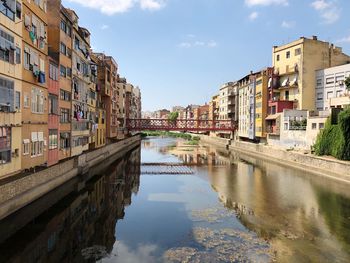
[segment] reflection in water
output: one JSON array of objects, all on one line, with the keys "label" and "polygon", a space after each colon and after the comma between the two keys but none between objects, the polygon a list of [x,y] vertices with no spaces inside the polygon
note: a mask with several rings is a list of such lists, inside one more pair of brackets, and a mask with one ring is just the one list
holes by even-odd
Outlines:
[{"label": "reflection in water", "polygon": [[[0,245],[0,262],[96,262],[160,262],[268,262],[274,259],[278,262],[350,262],[350,197],[349,186],[246,156],[231,153],[226,150],[204,145],[198,146],[186,145],[186,141],[168,138],[152,138],[143,141],[141,155],[139,149],[100,172],[81,188],[81,181],[75,183],[75,189],[38,216]],[[185,162],[194,170],[194,175],[140,175],[140,160],[145,163],[156,162]],[[12,229],[18,220],[15,214],[11,219],[0,223],[0,243],[6,228]],[[35,210],[34,204],[25,209]]]},{"label": "reflection in water", "polygon": [[140,166],[140,148],[129,154],[126,158],[116,162],[86,183],[86,187],[80,191],[71,193],[36,218],[29,224],[15,234],[9,239],[0,245],[0,262],[93,262],[108,255],[113,249],[115,238],[116,220],[124,218],[124,208],[131,204],[131,197],[133,193],[137,193],[139,188]]}]

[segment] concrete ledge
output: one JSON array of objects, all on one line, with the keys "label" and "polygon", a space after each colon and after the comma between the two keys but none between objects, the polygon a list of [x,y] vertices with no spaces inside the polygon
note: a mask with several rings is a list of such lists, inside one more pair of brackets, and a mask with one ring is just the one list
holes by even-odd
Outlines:
[{"label": "concrete ledge", "polygon": [[303,153],[292,152],[267,146],[244,142],[239,142],[235,141],[229,148],[230,150],[264,160],[280,164],[280,165],[287,166],[300,170],[305,171],[312,174],[330,178],[336,180],[348,183],[350,183],[350,162],[328,159],[311,155],[301,154]]}]

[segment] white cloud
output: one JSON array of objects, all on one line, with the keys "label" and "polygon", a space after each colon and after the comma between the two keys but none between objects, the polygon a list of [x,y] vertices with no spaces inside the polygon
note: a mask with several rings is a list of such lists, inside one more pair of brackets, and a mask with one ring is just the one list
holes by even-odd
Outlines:
[{"label": "white cloud", "polygon": [[105,30],[109,28],[109,27],[110,26],[105,24],[101,26],[101,30]]},{"label": "white cloud", "polygon": [[289,3],[288,0],[245,0],[245,4],[250,7],[255,6],[261,5],[261,6],[278,5],[282,5],[286,6],[290,4]]},{"label": "white cloud", "polygon": [[281,27],[286,28],[294,28],[296,24],[296,22],[294,21],[283,21],[281,25]]},{"label": "white cloud", "polygon": [[341,10],[340,9],[337,5],[337,1],[331,0],[332,1],[320,0],[316,0],[311,3],[311,6],[317,11],[318,11],[325,24],[330,24],[334,23],[340,18],[340,14]]},{"label": "white cloud", "polygon": [[249,20],[253,21],[257,19],[259,15],[258,12],[252,12],[249,16]]},{"label": "white cloud", "polygon": [[165,6],[165,0],[68,0],[68,1],[80,4],[83,6],[95,9],[97,9],[101,12],[108,15],[113,15],[117,13],[122,13],[126,12],[135,6],[139,6],[142,10],[158,10]]},{"label": "white cloud", "polygon": [[340,39],[335,42],[339,43],[350,43],[350,36],[346,37]]},{"label": "white cloud", "polygon": [[187,42],[183,42],[178,45],[178,47],[183,48],[190,48],[201,47],[214,48],[218,46],[217,42],[213,40],[207,42],[205,41],[197,41]]}]

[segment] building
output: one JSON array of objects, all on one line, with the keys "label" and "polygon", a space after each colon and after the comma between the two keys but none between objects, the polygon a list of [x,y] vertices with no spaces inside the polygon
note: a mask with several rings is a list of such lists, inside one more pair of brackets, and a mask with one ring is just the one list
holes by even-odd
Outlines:
[{"label": "building", "polygon": [[[71,127],[72,97],[72,34],[73,27],[72,12],[68,10],[61,5],[61,1],[57,0],[49,0],[48,3],[52,8],[47,9],[48,15],[48,41],[49,45],[48,52],[50,57],[49,68],[49,90],[53,96],[50,97],[55,99],[56,88],[57,80],[59,84],[58,91],[58,110],[57,115],[59,118],[59,127],[56,130],[54,126],[48,127],[52,134],[51,139],[55,138],[55,130],[57,131],[59,154],[58,159],[61,160],[71,157]],[[58,118],[54,114],[49,114],[49,126]],[[52,154],[49,153],[49,164],[52,163]],[[51,149],[51,152],[55,152],[55,149]],[[57,146],[51,146],[51,148],[55,148]],[[58,74],[56,71],[58,66]]]},{"label": "building", "polygon": [[194,109],[193,112],[193,120],[199,120],[195,122],[195,127],[198,128],[202,127],[206,128],[208,125],[212,125],[213,124],[208,121],[209,119],[209,105],[207,104],[200,106],[199,107]]},{"label": "building", "polygon": [[219,94],[217,94],[212,97],[209,103],[209,117],[208,115],[209,120],[213,120],[214,121],[219,119]]},{"label": "building", "polygon": [[[72,66],[72,134],[71,156],[76,156],[89,149],[89,144],[93,143],[94,134],[91,134],[93,124],[93,117],[95,113],[93,108],[89,102],[94,85],[91,81],[90,54],[90,34],[88,30],[79,26],[79,19],[75,12],[71,10],[66,10],[71,14],[73,23],[72,37],[73,39]],[[63,71],[60,75],[64,75]]]},{"label": "building", "polygon": [[[276,99],[277,105],[280,99],[282,104],[286,104],[286,101],[290,102],[289,107],[293,102],[293,109],[314,110],[315,108],[315,88],[316,86],[315,71],[344,64],[350,61],[350,57],[342,52],[342,48],[336,47],[330,43],[318,40],[316,36],[314,36],[310,39],[302,37],[300,39],[284,45],[273,47],[272,57],[274,72],[271,82],[275,82],[274,88],[276,92]],[[276,106],[280,109],[280,104]]]},{"label": "building", "polygon": [[[22,5],[22,1],[14,1],[6,1],[12,3],[7,6],[0,2],[1,11],[0,16],[1,31],[0,38],[1,42],[0,53],[0,140],[0,177],[11,175],[21,170],[21,157],[30,154],[30,137],[27,137],[25,141],[21,139],[22,137],[22,115],[24,108],[24,94],[22,91],[22,82],[23,58],[21,53],[23,49],[22,38],[22,22],[21,24],[22,14],[21,9]],[[26,107],[30,106],[29,101],[26,101]],[[28,99],[31,92],[25,97]]]},{"label": "building", "polygon": [[23,96],[22,119],[22,135],[23,145],[22,164],[21,162],[22,169],[29,169],[38,166],[46,165],[48,160],[48,109],[47,70],[49,67],[45,66],[48,62],[47,56],[48,54],[47,21],[46,4],[42,1],[23,1],[21,12],[23,12],[22,21],[23,53],[22,92]]},{"label": "building", "polygon": [[126,123],[124,122],[126,121],[125,108],[126,88],[127,82],[126,78],[121,78],[123,77],[118,76],[117,86],[118,102],[117,100],[118,113],[118,117],[117,115],[119,127],[118,135],[118,139],[120,139],[124,138],[126,132],[125,127]]},{"label": "building", "polygon": [[239,122],[238,127],[238,135],[241,139],[245,139],[254,140],[255,138],[255,113],[256,107],[255,98],[256,90],[255,92],[256,86],[256,81],[255,74],[251,73],[247,75],[238,81],[238,89],[239,103],[238,118]]},{"label": "building", "polygon": [[350,64],[343,65],[320,70],[316,71],[316,89],[315,95],[316,99],[316,103],[315,107],[318,111],[327,110],[334,107],[336,108],[339,107],[343,108],[345,105],[349,105],[350,103],[349,91],[347,89],[345,83],[345,79],[350,76]]},{"label": "building", "polygon": [[268,96],[269,98],[268,84],[271,68],[268,68],[256,73],[255,78],[255,137],[260,140],[264,140],[266,137],[266,127],[265,129],[266,123],[265,118],[267,117],[268,107]]},{"label": "building", "polygon": [[167,119],[170,113],[170,111],[166,109],[163,109],[155,111],[154,117],[156,118],[154,119]]},{"label": "building", "polygon": [[173,106],[172,108],[172,112],[182,112],[185,108],[181,106]]},{"label": "building", "polygon": [[97,75],[96,86],[96,101],[95,122],[95,129],[96,131],[95,136],[95,148],[103,147],[106,143],[106,105],[105,96],[103,96],[101,88],[101,83],[98,77],[99,61],[95,55],[91,53],[91,58],[93,66],[91,71],[95,73],[94,75],[98,74]]},{"label": "building", "polygon": [[58,62],[53,59],[52,57],[48,57],[48,70],[49,74],[48,79],[48,115],[48,133],[49,137],[48,142],[48,166],[50,166],[59,163],[59,147],[58,143],[59,127],[60,116],[59,115],[59,102],[58,98],[60,93],[59,82],[59,69]]},{"label": "building", "polygon": [[221,86],[219,96],[219,119],[222,120],[232,120],[237,121],[238,119],[237,111],[238,109],[238,92],[238,86],[237,82],[229,82]]}]

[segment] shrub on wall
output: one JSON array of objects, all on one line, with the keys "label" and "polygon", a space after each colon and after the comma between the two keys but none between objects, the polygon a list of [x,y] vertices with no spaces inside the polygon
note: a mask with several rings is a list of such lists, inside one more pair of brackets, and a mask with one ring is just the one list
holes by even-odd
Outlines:
[{"label": "shrub on wall", "polygon": [[330,119],[327,120],[325,127],[319,134],[317,138],[316,143],[314,146],[316,156],[317,155],[330,155],[335,157],[341,160],[350,160],[350,108],[349,108],[339,113],[338,118],[338,124],[332,126]]}]

